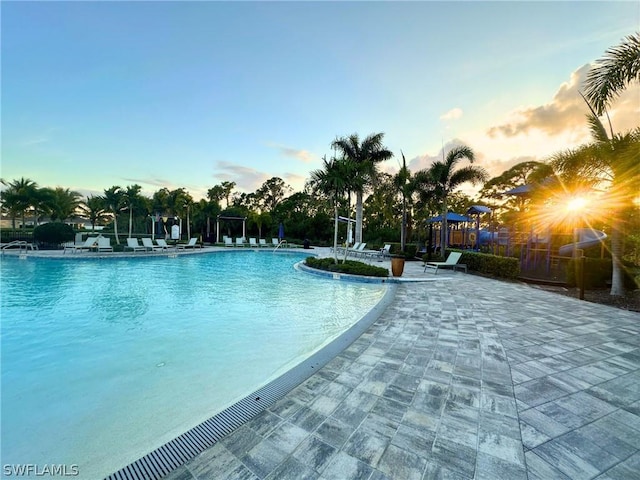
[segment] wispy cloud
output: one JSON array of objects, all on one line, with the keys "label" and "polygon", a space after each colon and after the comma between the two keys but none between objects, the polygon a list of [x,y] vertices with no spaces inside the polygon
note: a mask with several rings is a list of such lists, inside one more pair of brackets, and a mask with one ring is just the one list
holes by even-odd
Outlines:
[{"label": "wispy cloud", "polygon": [[457,107],[450,110],[444,114],[440,116],[440,120],[446,121],[460,119],[463,115],[463,110]]},{"label": "wispy cloud", "polygon": [[294,158],[306,164],[311,162],[315,160],[315,156],[310,152],[306,150],[301,149],[297,149],[283,145],[271,143],[267,146],[277,149],[284,156]]},{"label": "wispy cloud", "polygon": [[238,189],[249,192],[253,192],[272,176],[264,172],[227,161],[218,161],[215,166],[216,171],[213,173],[213,177],[219,181],[226,181],[235,182]]}]

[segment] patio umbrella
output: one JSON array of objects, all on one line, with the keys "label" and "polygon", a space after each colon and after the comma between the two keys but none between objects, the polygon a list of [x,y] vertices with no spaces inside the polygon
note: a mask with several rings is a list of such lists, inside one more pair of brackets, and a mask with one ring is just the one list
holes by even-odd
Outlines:
[{"label": "patio umbrella", "polygon": [[284,238],[284,227],[283,223],[280,223],[279,227],[279,231],[278,236],[280,241],[282,241]]}]

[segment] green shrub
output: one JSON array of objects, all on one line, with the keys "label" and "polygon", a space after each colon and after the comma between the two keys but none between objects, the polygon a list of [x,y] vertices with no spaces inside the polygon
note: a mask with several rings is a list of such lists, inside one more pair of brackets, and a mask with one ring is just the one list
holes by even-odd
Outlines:
[{"label": "green shrub", "polygon": [[58,245],[62,243],[74,240],[75,233],[71,226],[61,222],[50,222],[36,227],[33,232],[33,237],[35,241],[41,243]]},{"label": "green shrub", "polygon": [[370,265],[358,261],[348,260],[343,264],[341,260],[336,265],[333,258],[323,258],[309,257],[305,260],[305,264],[310,267],[321,270],[340,273],[356,275],[380,277],[387,277],[389,274],[388,269]]}]

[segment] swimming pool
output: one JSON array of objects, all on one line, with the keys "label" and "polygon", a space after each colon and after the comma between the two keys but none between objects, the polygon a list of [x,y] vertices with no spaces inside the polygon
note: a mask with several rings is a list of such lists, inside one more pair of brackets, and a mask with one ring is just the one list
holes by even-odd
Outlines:
[{"label": "swimming pool", "polygon": [[267,383],[346,330],[376,304],[385,293],[386,285],[337,282],[296,271],[292,265],[306,256],[249,251],[237,251],[166,258],[115,259],[3,259],[0,276],[2,333],[2,464],[55,464],[78,465],[79,478],[97,478],[106,476],[194,426]]}]

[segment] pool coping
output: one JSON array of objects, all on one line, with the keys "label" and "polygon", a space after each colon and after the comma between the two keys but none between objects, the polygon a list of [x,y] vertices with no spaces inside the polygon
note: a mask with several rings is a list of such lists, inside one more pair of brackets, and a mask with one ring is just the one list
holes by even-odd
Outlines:
[{"label": "pool coping", "polygon": [[387,288],[383,298],[358,321],[337,337],[312,355],[251,394],[172,440],[157,448],[140,458],[106,477],[105,480],[159,480],[188,461],[212,446],[245,423],[271,406],[318,371],[325,365],[348,347],[366,331],[382,314],[394,299],[399,282],[387,282]]}]

